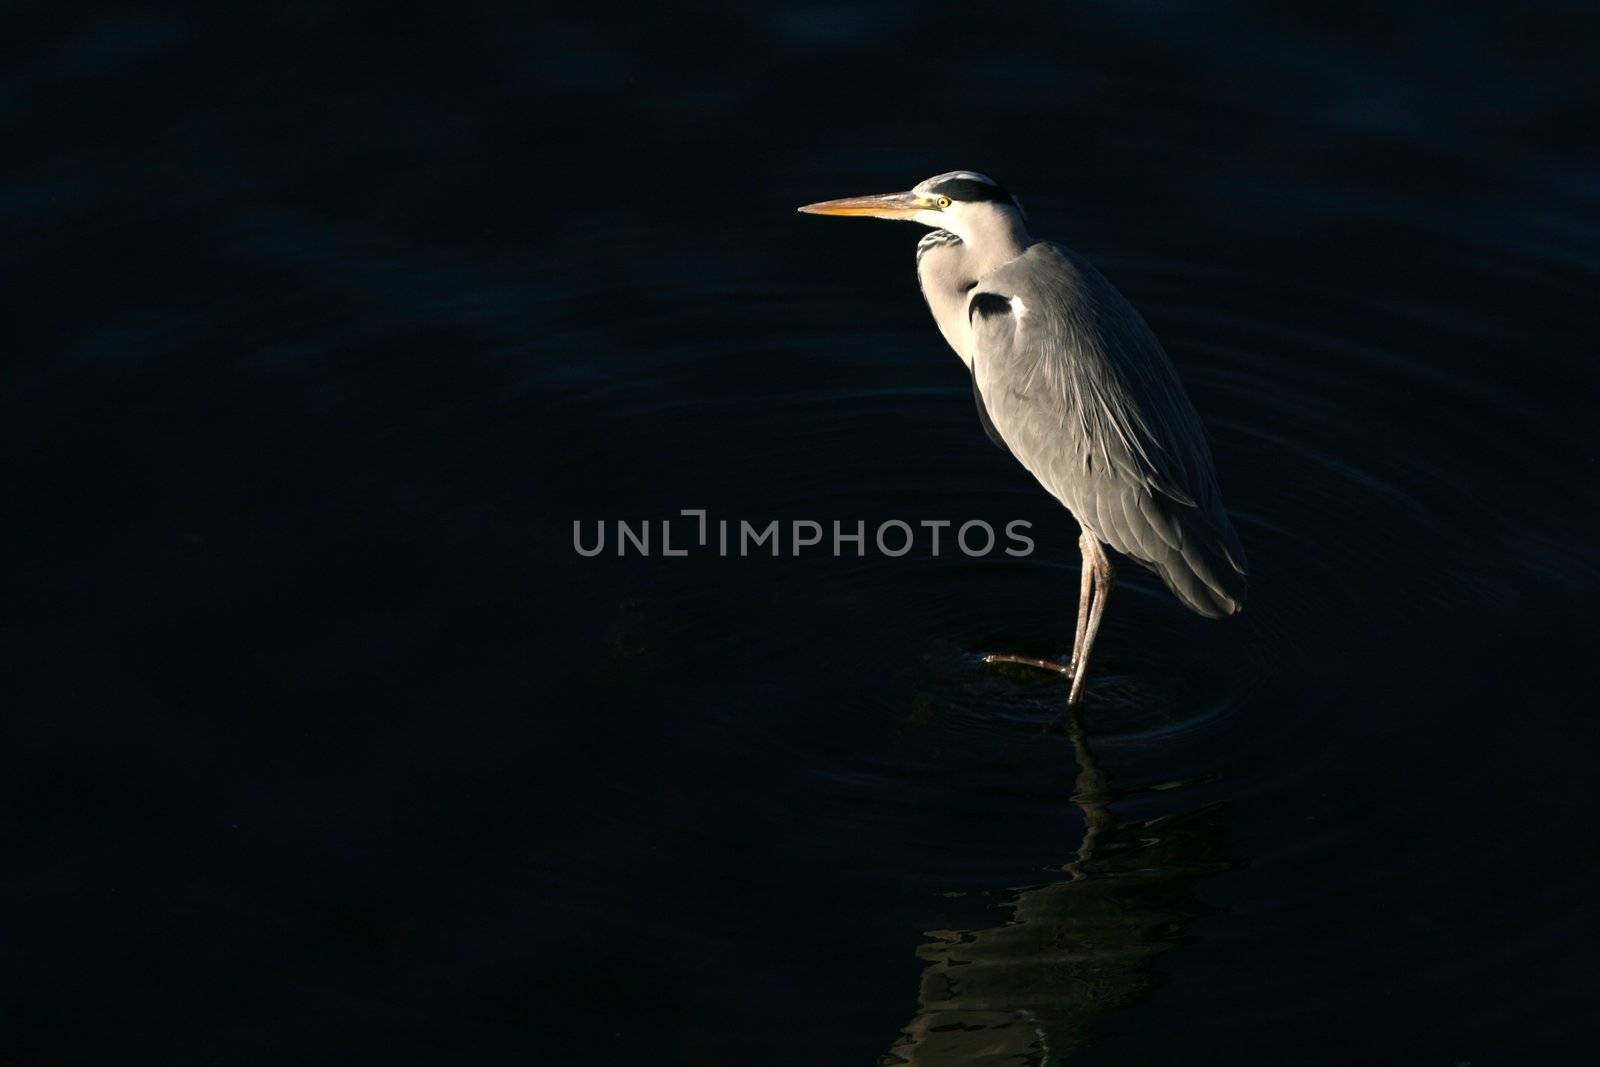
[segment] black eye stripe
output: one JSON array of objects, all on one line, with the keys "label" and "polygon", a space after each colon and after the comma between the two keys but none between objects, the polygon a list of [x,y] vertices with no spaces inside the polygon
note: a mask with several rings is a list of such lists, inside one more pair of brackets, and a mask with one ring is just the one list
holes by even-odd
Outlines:
[{"label": "black eye stripe", "polygon": [[983,201],[995,201],[1014,204],[1013,198],[1001,187],[969,179],[949,179],[933,187],[930,191],[936,194],[948,196],[953,200],[970,202]]}]

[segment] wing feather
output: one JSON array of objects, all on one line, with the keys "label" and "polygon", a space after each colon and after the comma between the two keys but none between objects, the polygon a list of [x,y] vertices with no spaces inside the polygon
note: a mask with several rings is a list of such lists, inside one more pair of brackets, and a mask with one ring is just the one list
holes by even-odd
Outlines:
[{"label": "wing feather", "polygon": [[[1140,315],[1091,265],[1058,246],[1041,242],[981,280],[968,304],[973,332],[973,374],[986,414],[1013,454],[1098,537],[1156,572],[1186,605],[1205,615],[1230,615],[1244,605],[1247,568],[1244,553],[1222,504],[1205,432],[1172,364]],[[1020,302],[1028,311],[1020,317],[1010,310]]]}]

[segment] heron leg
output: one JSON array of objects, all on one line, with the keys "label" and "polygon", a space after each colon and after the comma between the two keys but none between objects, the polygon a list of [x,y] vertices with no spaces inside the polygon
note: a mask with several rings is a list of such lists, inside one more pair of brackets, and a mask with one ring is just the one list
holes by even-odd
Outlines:
[{"label": "heron leg", "polygon": [[1074,644],[1070,664],[1066,666],[1051,660],[1005,654],[990,654],[983,657],[984,663],[1010,663],[1058,672],[1072,679],[1076,671],[1091,609],[1091,598],[1094,574],[1093,566],[1098,546],[1092,535],[1085,531],[1080,536],[1079,544],[1082,557],[1079,606],[1076,619]]},{"label": "heron leg", "polygon": [[1097,538],[1086,532],[1084,542],[1086,564],[1092,564],[1093,592],[1089,614],[1075,662],[1072,684],[1068,702],[1070,708],[1080,704],[1083,683],[1088,671],[1091,651],[1103,616],[1106,603],[1114,583],[1114,570]]},{"label": "heron leg", "polygon": [[1080,533],[1079,543],[1081,559],[1080,594],[1071,664],[1074,675],[1080,661],[1091,605],[1094,581],[1093,567],[1098,545],[1093,536],[1086,529]]},{"label": "heron leg", "polygon": [[985,664],[1000,663],[1007,663],[1034,667],[1071,676],[1072,668],[1067,665],[1051,660],[1007,654],[987,654],[982,657]]}]

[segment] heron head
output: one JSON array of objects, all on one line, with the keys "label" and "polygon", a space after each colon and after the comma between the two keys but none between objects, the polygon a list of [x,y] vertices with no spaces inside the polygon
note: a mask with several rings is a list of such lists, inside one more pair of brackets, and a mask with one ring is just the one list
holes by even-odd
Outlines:
[{"label": "heron head", "polygon": [[1021,211],[1014,198],[993,179],[973,171],[952,171],[929,178],[906,192],[844,198],[805,205],[798,209],[801,213],[909,220],[931,227],[948,230],[967,241],[987,229],[998,226],[1008,229],[1020,229],[1022,221]]}]

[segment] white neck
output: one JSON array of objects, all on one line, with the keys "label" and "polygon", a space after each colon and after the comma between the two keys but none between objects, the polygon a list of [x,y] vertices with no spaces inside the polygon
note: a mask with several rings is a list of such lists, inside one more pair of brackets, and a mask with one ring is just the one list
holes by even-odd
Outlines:
[{"label": "white neck", "polygon": [[958,202],[943,211],[927,211],[919,214],[916,221],[932,227],[948,230],[960,237],[964,246],[963,266],[972,273],[971,281],[1019,255],[1033,242],[1018,210],[1013,205],[991,202]]}]

